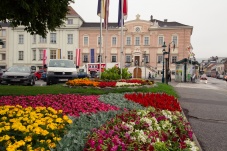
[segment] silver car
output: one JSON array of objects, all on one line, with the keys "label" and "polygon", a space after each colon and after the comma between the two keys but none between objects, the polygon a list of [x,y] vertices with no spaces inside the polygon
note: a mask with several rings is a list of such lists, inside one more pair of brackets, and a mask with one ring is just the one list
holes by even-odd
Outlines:
[{"label": "silver car", "polygon": [[9,68],[3,73],[2,78],[2,79],[1,83],[4,84],[16,84],[31,85],[31,86],[35,85],[35,77],[34,72],[31,67],[25,66],[13,66]]}]

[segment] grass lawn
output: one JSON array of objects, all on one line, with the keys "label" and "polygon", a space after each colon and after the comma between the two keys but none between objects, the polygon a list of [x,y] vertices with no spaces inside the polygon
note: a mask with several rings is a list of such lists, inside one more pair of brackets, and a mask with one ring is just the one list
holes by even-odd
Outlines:
[{"label": "grass lawn", "polygon": [[155,86],[149,87],[143,86],[128,88],[127,87],[117,88],[111,89],[113,88],[102,88],[102,89],[91,87],[73,87],[69,88],[68,86],[64,86],[61,84],[54,85],[48,86],[30,86],[4,85],[0,85],[0,96],[11,95],[28,95],[47,94],[78,94],[89,95],[93,94],[94,95],[98,95],[112,93],[116,93],[135,92],[164,92],[168,94],[173,96],[178,97],[177,93],[176,92],[172,86],[160,83],[156,83]]}]

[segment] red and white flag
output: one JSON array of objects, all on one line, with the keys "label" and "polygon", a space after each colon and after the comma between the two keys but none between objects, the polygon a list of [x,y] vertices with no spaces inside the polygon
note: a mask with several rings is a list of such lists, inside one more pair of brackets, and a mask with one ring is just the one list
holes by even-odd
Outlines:
[{"label": "red and white flag", "polygon": [[106,0],[105,4],[105,8],[104,21],[104,28],[108,29],[108,25],[109,11],[109,2],[111,1],[107,0]]},{"label": "red and white flag", "polygon": [[78,49],[80,48],[76,49],[76,66],[79,67],[80,65],[80,49]]}]

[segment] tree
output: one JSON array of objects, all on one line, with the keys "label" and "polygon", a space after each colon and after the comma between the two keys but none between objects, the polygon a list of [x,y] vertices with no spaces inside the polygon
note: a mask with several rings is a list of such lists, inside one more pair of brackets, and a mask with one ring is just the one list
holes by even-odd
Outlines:
[{"label": "tree", "polygon": [[10,23],[12,27],[16,27],[20,25],[21,25],[25,26],[25,30],[31,34],[35,34],[42,35],[44,38],[48,32],[48,30],[53,31],[58,27],[59,27],[63,24],[67,14],[68,10],[68,6],[70,2],[74,3],[74,0],[1,0],[0,3],[0,21],[3,22],[8,22]]}]

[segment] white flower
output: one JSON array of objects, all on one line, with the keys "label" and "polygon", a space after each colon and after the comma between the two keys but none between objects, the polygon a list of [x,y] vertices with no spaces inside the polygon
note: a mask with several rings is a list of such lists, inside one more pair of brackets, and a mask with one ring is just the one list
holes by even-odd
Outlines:
[{"label": "white flower", "polygon": [[137,86],[142,84],[136,83],[131,83],[121,82],[117,82],[116,85],[117,87],[124,86]]}]

